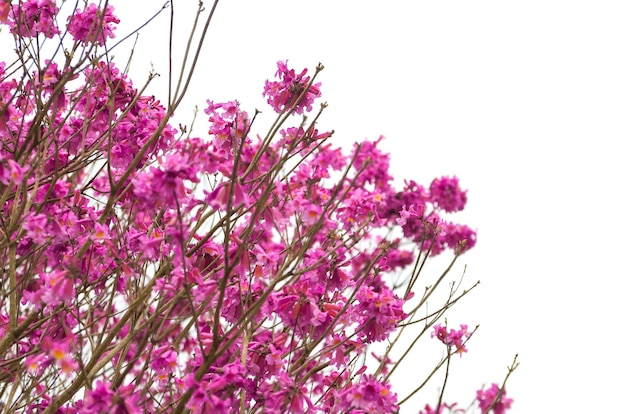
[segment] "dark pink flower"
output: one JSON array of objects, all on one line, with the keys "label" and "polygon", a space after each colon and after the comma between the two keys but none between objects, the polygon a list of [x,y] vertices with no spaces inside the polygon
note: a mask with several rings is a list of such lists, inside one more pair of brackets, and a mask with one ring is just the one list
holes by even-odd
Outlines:
[{"label": "dark pink flower", "polygon": [[84,414],[92,414],[108,412],[112,404],[114,393],[111,388],[111,384],[100,380],[98,380],[94,389],[87,391],[85,401],[84,399],[82,409]]},{"label": "dark pink flower", "polygon": [[460,329],[456,330],[452,329],[450,330],[445,326],[438,324],[433,327],[433,332],[431,333],[431,337],[436,337],[442,342],[448,346],[454,346],[461,357],[463,353],[467,352],[467,349],[464,343],[470,338],[471,334],[467,329],[467,325],[460,325]]},{"label": "dark pink flower", "polygon": [[[25,1],[20,1],[13,5],[13,14],[8,16],[16,19],[8,22],[11,27],[11,32],[19,36],[27,38],[37,37],[37,35],[42,34],[47,38],[51,38],[60,32],[55,23],[55,17],[59,10],[56,4],[55,0],[29,0]],[[3,13],[8,13],[5,9]]]},{"label": "dark pink flower", "polygon": [[368,375],[363,375],[360,382],[352,384],[348,384],[341,390],[341,400],[338,407],[348,412],[387,413],[397,412],[400,408],[397,404],[397,395],[391,391],[389,384],[377,380],[373,377]]},{"label": "dark pink flower", "polygon": [[399,322],[408,316],[402,310],[404,301],[396,296],[389,288],[385,286],[381,287],[378,291],[371,286],[363,284],[360,288],[356,296],[359,302],[355,309],[355,313],[359,315],[360,322],[362,325],[359,335],[368,342],[384,340],[395,330]]},{"label": "dark pink flower", "polygon": [[[235,209],[243,205],[245,207],[249,206],[251,201],[249,197],[244,193],[242,185],[235,181],[234,183],[225,183],[219,184],[217,188],[207,195],[207,202],[215,209],[225,210],[228,208],[229,200],[232,194],[231,208]],[[232,188],[233,184],[235,188]]]},{"label": "dark pink flower", "polygon": [[48,352],[50,360],[54,361],[64,374],[69,374],[73,372],[77,369],[78,365],[70,354],[70,339],[68,339],[61,341],[54,340],[49,337],[45,337],[42,344],[42,349]]},{"label": "dark pink flower", "polygon": [[457,254],[461,254],[474,247],[476,243],[476,232],[468,227],[467,225],[463,225],[448,223],[447,222],[444,239],[449,248],[453,250]]},{"label": "dark pink flower", "polygon": [[42,275],[42,279],[46,282],[44,286],[41,287],[41,299],[47,306],[54,306],[63,302],[72,300],[75,297],[74,282],[66,270],[54,270],[53,272]]},{"label": "dark pink flower", "polygon": [[454,212],[463,210],[467,201],[467,192],[460,189],[458,177],[442,177],[432,180],[430,187],[430,198],[435,205],[447,212]]},{"label": "dark pink flower", "polygon": [[294,108],[294,112],[301,115],[305,109],[309,113],[312,109],[312,105],[315,99],[321,96],[320,88],[321,83],[310,84],[311,77],[306,76],[307,68],[298,74],[292,69],[288,68],[286,60],[277,62],[278,69],[275,75],[280,79],[277,81],[266,81],[263,96],[267,96],[267,102],[273,107],[276,112],[280,113],[288,111]]},{"label": "dark pink flower", "polygon": [[0,23],[6,23],[8,19],[8,17],[11,7],[10,0],[0,0]]},{"label": "dark pink flower", "polygon": [[113,15],[113,7],[108,4],[103,12],[96,4],[92,3],[86,7],[84,11],[79,10],[74,14],[68,18],[68,26],[67,30],[73,37],[77,41],[85,43],[91,43],[100,45],[104,45],[107,38],[114,38],[115,36],[113,32],[115,28],[114,24],[118,24],[120,21],[117,17]]},{"label": "dark pink flower", "polygon": [[496,400],[500,391],[500,389],[497,384],[493,383],[488,390],[477,390],[477,398],[482,414],[487,414],[487,410],[492,406],[493,414],[505,414],[507,409],[511,408],[513,401],[513,399],[506,397],[506,393],[503,389],[499,400]]},{"label": "dark pink flower", "polygon": [[39,244],[44,242],[48,239],[49,235],[47,229],[48,217],[44,214],[39,214],[29,213],[25,218],[24,223],[22,227],[26,232],[26,236],[31,238],[34,243]]},{"label": "dark pink flower", "polygon": [[22,182],[24,174],[28,169],[28,166],[22,167],[15,160],[8,158],[4,158],[0,153],[0,183],[7,185],[12,182],[15,184],[19,184]]}]

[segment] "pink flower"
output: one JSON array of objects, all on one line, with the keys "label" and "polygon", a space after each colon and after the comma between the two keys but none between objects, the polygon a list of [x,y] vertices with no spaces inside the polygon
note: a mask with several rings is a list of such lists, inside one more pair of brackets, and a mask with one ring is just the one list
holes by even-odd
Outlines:
[{"label": "pink flower", "polygon": [[63,302],[72,300],[75,297],[74,282],[69,276],[67,271],[57,269],[51,273],[43,275],[42,279],[47,282],[46,285],[41,288],[41,299],[47,306],[54,306]]},{"label": "pink flower", "polygon": [[[235,181],[234,184],[232,182],[219,184],[215,190],[207,194],[207,201],[214,209],[225,210],[227,209],[232,190],[232,197],[231,208],[236,209],[242,205],[246,207],[250,205],[251,200],[245,193],[242,186],[239,182]],[[231,191],[231,186],[235,186]]]},{"label": "pink flower", "polygon": [[[310,84],[310,77],[306,75],[308,69],[304,69],[300,74],[296,74],[294,70],[287,67],[287,61],[277,61],[278,68],[276,75],[280,81],[266,81],[263,96],[268,97],[267,102],[273,107],[276,112],[280,113],[288,111],[295,107],[294,112],[301,115],[305,109],[309,113],[312,109],[312,105],[315,99],[321,96],[320,87],[321,83]],[[304,96],[300,95],[306,90]]]},{"label": "pink flower", "polygon": [[239,105],[236,101],[232,101],[221,103],[215,103],[211,100],[207,100],[207,107],[204,112],[209,116],[210,125],[209,134],[215,136],[212,141],[213,147],[217,150],[222,150],[228,157],[232,157],[236,150],[238,151],[242,143],[241,140],[245,135],[250,125],[247,112],[239,110]]},{"label": "pink flower", "polygon": [[474,247],[476,243],[476,232],[465,225],[454,224],[452,223],[447,223],[444,237],[443,238],[450,249],[454,250],[455,254],[461,254]]},{"label": "pink flower", "polygon": [[117,390],[113,390],[110,383],[98,380],[94,389],[87,391],[85,399],[80,410],[81,413],[88,414],[98,414],[102,413],[121,414],[139,414],[144,412],[144,410],[140,410],[137,404],[140,395],[135,391],[134,385],[120,386]]},{"label": "pink flower", "polygon": [[343,410],[352,412],[385,413],[395,412],[399,410],[397,403],[397,395],[390,390],[389,384],[380,382],[373,377],[368,375],[363,375],[361,381],[355,384],[346,385],[341,393],[341,401],[339,407]]},{"label": "pink flower", "polygon": [[384,138],[382,135],[375,141],[366,140],[359,144],[355,143],[353,147],[353,151],[351,156],[355,157],[354,166],[353,168],[361,173],[354,179],[358,185],[363,187],[367,184],[371,184],[379,191],[384,191],[390,189],[390,183],[393,178],[389,173],[390,161],[390,155],[382,151],[378,146]]},{"label": "pink flower", "polygon": [[23,179],[23,173],[28,170],[28,166],[22,167],[18,163],[11,159],[5,159],[0,153],[0,183],[7,185],[12,182],[15,184],[20,184]]},{"label": "pink flower", "polygon": [[384,286],[375,290],[374,287],[363,284],[359,290],[356,297],[359,302],[355,310],[360,316],[362,327],[359,335],[369,342],[374,341],[380,341],[386,339],[396,328],[399,322],[408,316],[402,310],[404,301],[396,296],[388,287]]},{"label": "pink flower", "polygon": [[[55,17],[59,10],[56,4],[55,0],[30,0],[26,1],[20,1],[13,6],[13,11],[12,15],[17,17],[14,22],[10,20],[11,32],[20,36],[29,38],[37,37],[38,34],[43,34],[46,38],[51,38],[60,33],[55,23]],[[9,14],[6,10],[1,10],[2,6],[0,6],[0,14]]]},{"label": "pink flower", "polygon": [[99,241],[110,240],[109,229],[109,228],[97,222],[94,225],[93,234],[92,238],[93,237],[94,239]]},{"label": "pink flower", "polygon": [[403,205],[402,209],[400,212],[400,218],[396,218],[396,223],[401,226],[405,226],[407,224],[407,220],[414,217],[418,219],[422,219],[424,215],[424,205],[418,205],[417,208],[412,204],[407,211],[406,206],[407,205]]},{"label": "pink flower", "polygon": [[35,375],[40,375],[43,369],[45,368],[48,357],[44,354],[34,354],[36,355],[31,355],[25,358],[24,363],[25,368],[30,374]]},{"label": "pink flower", "polygon": [[322,209],[319,205],[311,203],[307,203],[303,206],[302,213],[302,220],[305,224],[309,225],[313,225],[319,221],[321,217]]},{"label": "pink flower", "polygon": [[438,324],[433,327],[433,332],[431,333],[431,337],[437,337],[440,341],[448,346],[452,346],[456,347],[456,351],[462,356],[463,353],[467,352],[467,348],[465,346],[465,342],[470,338],[471,334],[467,329],[467,325],[460,325],[460,330],[453,330],[448,331],[447,327]]},{"label": "pink flower", "polygon": [[295,414],[314,413],[320,411],[309,397],[305,387],[295,384],[292,378],[284,372],[281,372],[271,379],[267,380],[261,384],[258,390],[259,396],[254,399],[258,399],[262,398],[263,404],[263,413],[290,413]]},{"label": "pink flower", "polygon": [[74,14],[68,18],[68,26],[67,30],[74,38],[77,41],[85,43],[92,43],[100,45],[104,45],[107,38],[114,38],[115,36],[113,32],[116,27],[112,25],[121,22],[117,17],[113,15],[113,7],[108,4],[104,12],[93,3],[86,7],[84,11],[79,10]]},{"label": "pink flower", "polygon": [[29,213],[26,217],[24,223],[22,227],[26,232],[26,236],[31,238],[34,243],[39,244],[43,243],[48,239],[47,224],[48,220],[46,215],[40,214]]},{"label": "pink flower", "polygon": [[442,209],[447,212],[454,212],[463,210],[467,201],[467,191],[462,191],[459,185],[459,181],[457,177],[443,177],[432,180],[430,187],[430,195],[432,202]]},{"label": "pink flower", "polygon": [[503,389],[501,394],[500,399],[496,401],[500,388],[494,382],[488,390],[477,390],[477,398],[482,414],[487,414],[487,410],[492,406],[493,414],[505,414],[507,409],[511,408],[513,399],[506,397],[506,393]]},{"label": "pink flower", "polygon": [[288,286],[284,288],[282,292],[276,293],[274,305],[275,312],[283,319],[283,323],[290,327],[297,333],[303,336],[314,330],[314,328],[321,328],[317,331],[323,331],[323,325],[327,318],[327,314],[319,309],[317,302],[311,291],[312,289],[308,283],[299,282],[294,286]]},{"label": "pink flower", "polygon": [[70,344],[70,340],[56,341],[46,337],[42,343],[42,349],[48,352],[49,357],[59,366],[64,374],[69,374],[75,371],[78,366],[74,359],[69,352]]},{"label": "pink flower", "polygon": [[155,371],[159,379],[166,380],[169,374],[173,372],[178,366],[178,355],[169,344],[156,349],[155,349],[151,357],[151,361],[150,365]]},{"label": "pink flower", "polygon": [[108,410],[111,406],[114,393],[111,389],[111,385],[100,380],[98,380],[94,389],[87,392],[86,397],[83,403],[83,409],[85,414],[92,414],[108,412]]},{"label": "pink flower", "polygon": [[[58,64],[47,59],[45,60],[46,68],[43,73],[36,77],[38,84],[37,86],[43,90],[47,96],[51,96],[62,78],[63,74],[58,68]],[[65,88],[63,88],[56,98],[56,110],[64,109],[66,104]],[[75,75],[73,79],[77,78],[79,75]]]},{"label": "pink flower", "polygon": [[138,405],[140,394],[135,389],[135,385],[132,384],[119,387],[114,398],[114,404],[111,408],[111,414],[140,414],[145,412],[145,410],[140,409]]},{"label": "pink flower", "polygon": [[8,17],[11,7],[10,0],[0,0],[0,23],[6,23],[8,19]]}]

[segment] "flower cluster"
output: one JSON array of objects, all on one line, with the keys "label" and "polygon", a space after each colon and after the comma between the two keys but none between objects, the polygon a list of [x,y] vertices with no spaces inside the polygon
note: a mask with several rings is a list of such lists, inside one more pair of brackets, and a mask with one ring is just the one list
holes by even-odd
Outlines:
[{"label": "flower cluster", "polygon": [[295,113],[302,114],[304,110],[311,111],[314,100],[320,97],[321,93],[320,89],[321,83],[313,83],[310,77],[306,75],[309,70],[305,69],[298,74],[292,69],[288,69],[287,61],[282,61],[277,63],[278,69],[275,75],[279,77],[279,81],[266,81],[263,95],[267,97],[267,102],[273,107],[276,112],[281,113],[293,109]]},{"label": "flower cluster", "polygon": [[[55,19],[59,9],[55,0],[20,0],[10,9],[6,2],[0,0],[0,22],[7,21],[12,33],[23,38],[34,38],[41,34],[49,39],[61,33],[56,24]],[[79,9],[68,18],[67,32],[77,41],[87,44],[105,45],[106,39],[115,37],[113,32],[115,28],[114,24],[118,24],[120,20],[113,14],[113,7],[109,5],[103,10],[94,3],[90,3],[83,11]]]},{"label": "flower cluster", "polygon": [[36,37],[40,34],[48,38],[52,38],[60,32],[55,23],[54,19],[59,10],[55,0],[21,0],[12,6],[12,13],[8,11],[8,6],[3,6],[6,8],[4,12],[9,18],[9,25],[11,32],[25,38],[32,38]]},{"label": "flower cluster", "polygon": [[441,178],[437,178],[432,181],[429,188],[431,199],[435,205],[447,212],[453,212],[463,210],[467,201],[466,191],[462,191],[459,186],[458,177],[443,177]]},{"label": "flower cluster", "polygon": [[433,327],[433,331],[430,337],[436,337],[447,346],[456,348],[456,352],[460,355],[468,351],[465,344],[472,334],[467,329],[467,325],[461,325],[459,330],[452,329],[448,330],[448,327],[438,324]]},{"label": "flower cluster", "polygon": [[100,9],[95,3],[91,3],[83,10],[77,10],[69,19],[67,30],[73,37],[77,41],[87,44],[92,44],[105,45],[106,39],[115,37],[113,32],[115,28],[114,24],[118,24],[120,21],[113,13],[113,7],[107,4],[104,10]]},{"label": "flower cluster", "polygon": [[342,412],[369,413],[389,413],[398,411],[397,399],[396,395],[392,393],[388,384],[383,384],[368,375],[364,375],[361,380],[356,386],[348,387],[339,395],[340,401],[337,407]]},{"label": "flower cluster", "polygon": [[477,400],[482,414],[487,414],[490,409],[493,414],[505,414],[506,410],[510,408],[513,401],[511,398],[506,397],[506,392],[500,389],[497,384],[493,383],[489,389],[477,391]]},{"label": "flower cluster", "polygon": [[[390,377],[395,365],[386,353],[368,367],[364,362],[371,344],[389,340],[418,310],[406,306],[414,292],[415,273],[409,276],[411,283],[395,283],[400,276],[420,268],[415,261],[448,251],[457,256],[474,246],[475,234],[468,226],[447,222],[442,216],[462,209],[466,199],[456,179],[437,178],[428,190],[412,181],[397,190],[389,171],[391,157],[380,149],[381,139],[356,143],[347,153],[332,143],[332,132],[318,131],[316,123],[288,125],[290,114],[310,112],[321,91],[314,79],[279,62],[276,80],[266,82],[263,94],[278,113],[276,125],[263,138],[251,132],[250,116],[235,102],[207,102],[208,136],[187,136],[169,124],[175,108],[140,93],[109,57],[98,58],[90,51],[113,37],[113,27],[119,22],[108,2],[104,9],[91,3],[71,16],[65,27],[57,27],[58,4],[50,0],[18,1],[8,12],[5,0],[0,0],[0,22],[7,24],[18,41],[70,33],[76,51],[65,56],[43,56],[38,48],[18,48],[22,62],[35,62],[43,70],[5,73],[5,63],[0,63],[0,250],[5,264],[0,315],[0,396],[10,410],[51,413],[152,413],[188,412],[394,413],[401,407]],[[463,325],[461,332],[438,327],[438,339],[464,353],[469,334]]]},{"label": "flower cluster", "polygon": [[460,254],[474,247],[476,243],[476,232],[466,225],[454,223],[444,219],[441,215],[441,211],[448,212],[460,211],[464,208],[466,201],[466,192],[459,187],[457,178],[440,177],[432,181],[429,190],[413,181],[406,181],[403,189],[390,198],[381,213],[385,217],[397,217],[396,221],[401,227],[405,237],[410,238],[419,243],[434,256],[448,249]]}]

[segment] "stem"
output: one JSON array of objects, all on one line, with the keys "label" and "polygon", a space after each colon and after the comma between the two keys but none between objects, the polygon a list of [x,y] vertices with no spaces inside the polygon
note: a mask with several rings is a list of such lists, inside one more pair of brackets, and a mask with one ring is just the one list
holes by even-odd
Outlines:
[{"label": "stem", "polygon": [[17,285],[16,276],[16,268],[15,264],[16,260],[16,242],[11,242],[9,246],[9,289],[10,287],[9,298],[10,305],[9,314],[9,328],[11,332],[17,329],[18,313]]}]

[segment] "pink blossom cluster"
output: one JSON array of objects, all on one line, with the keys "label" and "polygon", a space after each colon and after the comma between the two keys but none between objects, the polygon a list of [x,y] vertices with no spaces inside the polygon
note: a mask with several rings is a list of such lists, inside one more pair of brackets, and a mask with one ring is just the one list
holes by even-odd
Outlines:
[{"label": "pink blossom cluster", "polygon": [[107,39],[116,37],[114,36],[115,25],[121,21],[113,14],[114,8],[107,4],[103,10],[94,3],[91,3],[83,10],[78,9],[68,20],[67,32],[70,33],[75,40],[81,42],[88,44],[92,43],[100,45],[104,45]]},{"label": "pink blossom cluster", "polygon": [[[369,367],[362,362],[371,344],[389,339],[409,316],[405,301],[413,292],[398,293],[392,276],[413,268],[417,254],[434,255],[449,249],[456,256],[475,246],[475,233],[464,225],[452,225],[440,217],[463,192],[454,184],[444,188],[437,184],[428,191],[412,181],[398,192],[389,173],[389,156],[379,149],[379,141],[358,143],[348,153],[331,143],[332,132],[319,132],[314,125],[285,125],[263,138],[250,134],[251,120],[235,101],[220,103],[207,100],[208,136],[186,136],[168,123],[173,111],[154,97],[141,95],[128,77],[106,58],[62,64],[33,55],[47,66],[41,75],[7,74],[0,63],[0,232],[0,254],[5,264],[0,305],[0,381],[20,392],[0,394],[11,409],[31,413],[181,413],[263,412],[268,413],[398,413],[399,400],[387,375],[393,363],[386,355]],[[14,5],[6,23],[17,38],[68,32],[83,48],[105,44],[118,20],[108,5],[104,11],[92,4],[76,13],[64,29],[55,27],[55,2],[30,0]],[[291,113],[309,112],[320,93],[319,83],[279,62],[278,80],[266,82],[264,93],[282,125]],[[469,335],[464,327],[462,332],[442,330],[440,339],[461,352]],[[400,229],[405,238],[386,240],[383,235]]]},{"label": "pink blossom cluster", "polygon": [[279,79],[276,81],[266,81],[263,95],[267,97],[267,102],[279,113],[293,109],[295,113],[302,114],[304,110],[310,112],[315,99],[320,97],[321,93],[320,89],[321,83],[312,83],[310,76],[306,76],[308,71],[306,68],[298,74],[292,69],[288,69],[287,61],[279,61],[276,75]]},{"label": "pink blossom cluster", "polygon": [[55,23],[54,19],[59,10],[55,0],[34,0],[20,1],[12,5],[12,11],[8,10],[4,11],[9,18],[9,25],[11,32],[25,38],[31,38],[36,37],[40,34],[48,38],[52,38],[60,32]]},{"label": "pink blossom cluster", "polygon": [[[506,396],[506,392],[500,388],[497,384],[493,383],[490,388],[478,390],[476,393],[476,400],[481,411],[481,414],[486,414],[490,413],[495,414],[506,414],[506,411],[511,408],[513,401],[514,400]],[[458,407],[458,403],[454,403],[450,404],[446,403],[442,403],[434,408],[427,404],[424,409],[419,412],[419,414],[466,414],[468,411],[462,408]]]},{"label": "pink blossom cluster", "polygon": [[458,177],[443,177],[441,178],[437,178],[432,181],[429,189],[431,199],[433,203],[446,212],[453,212],[463,210],[467,201],[466,191],[460,189]]},{"label": "pink blossom cluster", "polygon": [[[400,215],[396,221],[401,227],[405,237],[423,245],[426,250],[430,250],[432,255],[437,255],[448,249],[460,253],[465,252],[476,245],[476,232],[466,225],[454,223],[443,219],[441,211],[452,212],[463,210],[466,201],[465,191],[458,186],[458,179],[445,177],[433,179],[429,190],[411,180],[405,182],[403,190],[396,193],[394,197],[390,199],[381,214],[385,217]],[[445,193],[441,191],[441,183],[451,183],[456,183],[454,187],[446,186]],[[454,204],[448,200],[461,200],[461,202]]]},{"label": "pink blossom cluster", "polygon": [[[0,5],[0,22],[7,20],[12,33],[23,38],[34,38],[40,34],[48,38],[52,38],[61,33],[55,22],[55,18],[59,10],[56,0],[20,0],[13,4],[11,11],[6,5]],[[94,3],[90,3],[84,10],[77,9],[68,19],[67,32],[77,41],[87,44],[91,43],[103,45],[107,38],[114,38],[114,25],[119,23],[119,19],[113,15],[113,7],[107,4],[103,10]]]},{"label": "pink blossom cluster", "polygon": [[511,408],[513,400],[506,396],[506,392],[500,389],[497,384],[493,383],[487,390],[481,390],[477,391],[477,400],[482,414],[486,414],[491,411],[494,414],[505,414],[507,409]]},{"label": "pink blossom cluster", "polygon": [[11,9],[11,4],[10,0],[0,0],[0,23],[5,23],[7,22],[9,13]]},{"label": "pink blossom cluster", "polygon": [[451,347],[455,347],[456,351],[460,356],[467,351],[465,344],[472,334],[468,330],[467,325],[460,325],[460,329],[457,330],[453,329],[448,330],[448,327],[438,324],[433,327],[432,337],[436,337],[447,346]]}]

